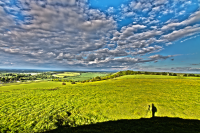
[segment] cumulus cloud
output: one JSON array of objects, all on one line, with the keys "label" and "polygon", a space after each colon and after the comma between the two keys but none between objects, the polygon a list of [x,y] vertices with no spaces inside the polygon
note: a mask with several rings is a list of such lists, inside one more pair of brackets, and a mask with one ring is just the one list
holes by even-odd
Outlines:
[{"label": "cumulus cloud", "polygon": [[153,3],[153,5],[158,5],[165,4],[169,2],[168,0],[155,0]]},{"label": "cumulus cloud", "polygon": [[170,30],[176,27],[181,26],[186,26],[194,23],[200,21],[200,11],[196,11],[195,13],[191,14],[189,18],[181,22],[174,23],[170,23],[166,25],[165,25],[160,29],[165,30]]},{"label": "cumulus cloud", "polygon": [[114,12],[114,8],[113,7],[109,7],[108,9],[108,13],[113,13]]},{"label": "cumulus cloud", "polygon": [[195,27],[187,26],[189,27],[185,27],[184,29],[177,30],[172,32],[172,33],[165,35],[162,36],[161,39],[164,39],[168,41],[174,41],[181,38],[186,36],[193,35],[196,33],[200,32],[200,27]]},{"label": "cumulus cloud", "polygon": [[182,71],[193,72],[200,72],[200,68],[184,67],[172,67],[171,70],[176,71],[181,71],[184,72]]},{"label": "cumulus cloud", "polygon": [[[131,25],[133,26],[129,26],[127,27],[125,26],[121,28],[121,33],[117,32],[114,34],[116,36],[111,39],[115,41],[118,40],[122,40],[127,38],[128,37],[132,36],[136,30],[137,31],[139,29],[143,29],[147,27],[143,25]],[[118,44],[120,45],[121,43],[123,46],[123,42],[119,42]],[[115,37],[118,36],[120,37]]]},{"label": "cumulus cloud", "polygon": [[149,54],[154,52],[158,52],[159,49],[159,51],[163,48],[161,46],[157,46],[157,45],[153,47],[151,46],[152,47],[143,48],[135,52],[132,53],[135,55],[141,54],[145,54],[149,53]]},{"label": "cumulus cloud", "polygon": [[156,54],[156,55],[151,56],[148,58],[156,60],[161,59],[166,59],[174,56],[170,55],[166,56],[164,56]]},{"label": "cumulus cloud", "polygon": [[105,55],[110,57],[111,56],[115,57],[126,56],[129,54],[123,50],[118,49],[110,50],[107,48],[103,49],[101,49],[96,51],[95,53],[97,53]]},{"label": "cumulus cloud", "polygon": [[136,2],[138,1],[132,1],[131,3],[130,1],[129,7],[133,10],[142,11],[142,9],[145,10],[149,10],[153,7],[152,6],[151,2],[145,1],[146,2],[140,1]]},{"label": "cumulus cloud", "polygon": [[[92,10],[87,9],[86,3],[80,0],[80,1],[71,0],[69,1],[57,0],[59,1],[48,0],[42,3],[37,1],[29,1],[21,0],[21,9],[24,9],[25,4],[29,10],[25,10],[23,13],[27,16],[31,17],[33,19],[29,19],[27,24],[22,23],[15,28],[17,29],[9,28],[10,24],[14,24],[13,18],[8,14],[6,14],[0,5],[0,31],[3,26],[5,34],[0,35],[1,41],[2,41],[1,46],[6,46],[8,47],[1,50],[8,53],[17,54],[28,55],[28,57],[33,56],[35,58],[38,56],[45,55],[50,58],[56,57],[55,59],[59,60],[76,58],[74,55],[68,55],[71,53],[76,54],[86,51],[96,50],[106,45],[106,41],[110,35],[108,31],[116,28],[115,22],[111,17],[107,17],[101,12],[97,10],[91,9]],[[38,46],[40,50],[33,48]],[[6,28],[10,29],[10,31],[5,31]],[[68,52],[69,54],[63,54]]]},{"label": "cumulus cloud", "polygon": [[115,44],[108,44],[108,47],[112,48],[115,47]]},{"label": "cumulus cloud", "polygon": [[[197,11],[181,22],[175,21],[173,19],[167,23],[161,23],[159,16],[156,15],[157,12],[159,15],[172,12],[172,8],[165,10],[165,7],[169,6],[169,1],[165,0],[152,0],[148,1],[142,0],[132,1],[125,5],[121,5],[120,13],[116,15],[117,8],[110,7],[104,12],[97,9],[92,9],[89,5],[87,0],[47,0],[43,1],[33,0],[20,0],[16,7],[8,5],[9,1],[1,1],[0,8],[0,59],[4,60],[1,62],[11,62],[15,65],[18,61],[22,64],[30,63],[33,64],[47,64],[52,67],[60,66],[65,67],[67,66],[72,68],[76,65],[77,67],[100,68],[131,68],[138,63],[151,62],[156,62],[160,60],[169,58],[173,56],[154,55],[146,59],[141,57],[144,55],[160,51],[164,49],[163,43],[167,43],[165,46],[171,45],[173,41],[189,35],[192,35],[200,31],[199,26],[200,25],[188,26],[200,20],[199,11]],[[128,18],[132,19],[131,24],[121,27],[119,26],[118,21]],[[14,60],[14,56],[22,61]],[[175,29],[172,33],[168,29]],[[16,18],[21,15],[24,18]],[[181,27],[183,29],[176,29],[176,27]]]},{"label": "cumulus cloud", "polygon": [[13,19],[11,15],[7,15],[3,8],[3,7],[0,6],[0,29],[1,33],[6,31],[2,29],[6,28],[4,27],[10,27],[15,25],[14,19]]},{"label": "cumulus cloud", "polygon": [[64,0],[55,0],[57,1],[53,0],[47,0],[47,3],[50,4],[55,5],[56,4],[69,5],[75,5],[76,4],[76,0],[66,0],[68,1]]},{"label": "cumulus cloud", "polygon": [[133,2],[130,3],[130,7],[135,10],[139,10],[142,9],[142,3],[133,1]]}]

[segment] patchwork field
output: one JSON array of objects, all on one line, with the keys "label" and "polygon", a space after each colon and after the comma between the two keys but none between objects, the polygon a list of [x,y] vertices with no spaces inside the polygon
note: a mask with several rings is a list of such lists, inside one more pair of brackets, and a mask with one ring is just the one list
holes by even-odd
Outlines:
[{"label": "patchwork field", "polygon": [[41,132],[55,129],[60,125],[68,125],[75,126],[113,120],[126,119],[150,118],[151,114],[148,110],[148,105],[154,103],[157,109],[156,116],[160,116],[177,117],[187,119],[200,119],[199,111],[200,109],[200,78],[192,78],[184,79],[179,78],[169,79],[173,76],[166,78],[162,78],[165,76],[149,75],[133,75],[129,76],[124,76],[113,79],[103,81],[83,83],[78,83],[73,85],[68,82],[64,85],[60,82],[41,82],[35,83],[4,86],[0,86],[0,132],[4,132],[8,131],[13,132]]},{"label": "patchwork field", "polygon": [[52,75],[56,77],[61,77],[62,78],[66,76],[69,77],[73,76],[77,76],[81,74],[80,73],[74,72],[66,72],[58,74]]},{"label": "patchwork field", "polygon": [[98,76],[102,77],[100,76],[105,76],[110,73],[107,73],[103,72],[105,73],[101,72],[88,72],[86,73],[81,73],[80,75],[68,77],[64,79],[66,79],[76,81],[81,81],[90,79],[94,77]]}]

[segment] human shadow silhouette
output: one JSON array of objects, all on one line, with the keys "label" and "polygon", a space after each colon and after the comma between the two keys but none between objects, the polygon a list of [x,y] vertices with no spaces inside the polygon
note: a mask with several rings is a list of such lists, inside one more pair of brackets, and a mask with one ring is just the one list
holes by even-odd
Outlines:
[{"label": "human shadow silhouette", "polygon": [[179,118],[159,117],[154,117],[150,118],[146,118],[136,119],[129,120],[131,119],[125,119],[114,121],[110,121],[99,123],[74,127],[60,126],[56,129],[44,132],[42,133],[174,133],[199,133],[200,131],[200,121],[198,120],[184,119]]},{"label": "human shadow silhouette", "polygon": [[157,108],[155,107],[153,103],[152,104],[152,117],[155,117],[155,112],[157,112]]}]

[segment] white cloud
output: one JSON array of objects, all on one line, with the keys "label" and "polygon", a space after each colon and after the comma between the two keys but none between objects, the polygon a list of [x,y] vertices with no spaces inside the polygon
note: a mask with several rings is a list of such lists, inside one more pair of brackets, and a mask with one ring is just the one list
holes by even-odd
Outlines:
[{"label": "white cloud", "polygon": [[76,0],[55,0],[57,1],[53,0],[47,0],[47,3],[50,4],[55,5],[56,4],[69,5],[75,5],[76,4]]},{"label": "white cloud", "polygon": [[[10,15],[4,12],[3,8],[0,5],[0,55],[5,55],[8,60],[13,63],[12,60],[14,56],[18,57],[22,61],[20,62],[26,61],[26,63],[45,63],[57,65],[72,67],[75,65],[78,67],[89,67],[87,68],[98,67],[127,68],[131,68],[134,64],[146,62],[156,61],[170,57],[160,55],[152,56],[146,60],[141,58],[132,58],[139,56],[159,51],[163,49],[163,47],[155,45],[154,43],[164,44],[169,45],[171,41],[199,32],[199,26],[188,27],[181,30],[176,30],[176,26],[186,26],[199,21],[199,15],[198,11],[192,15],[187,20],[180,22],[172,22],[160,28],[161,23],[159,23],[156,12],[165,13],[165,4],[169,4],[167,0],[152,0],[148,1],[142,0],[133,1],[126,5],[121,6],[121,15],[116,15],[112,13],[118,10],[111,7],[108,9],[106,14],[99,10],[90,8],[86,0],[48,0],[44,1],[32,0],[20,0],[21,4],[17,5],[22,9],[4,7],[9,10],[13,10],[20,11],[22,15],[25,15],[25,22],[14,18],[17,16]],[[133,23],[127,26],[122,27],[121,30],[117,29],[117,21],[127,17],[133,19]],[[166,34],[166,30],[175,28],[174,32]],[[172,9],[166,9],[166,13],[170,13]],[[143,12],[148,16],[143,16],[139,12]],[[150,25],[153,30],[149,29]],[[161,35],[162,37],[158,40]]]},{"label": "white cloud", "polygon": [[126,17],[131,17],[135,15],[135,13],[133,12],[128,12],[124,14]]},{"label": "white cloud", "polygon": [[163,39],[164,39],[168,41],[174,41],[187,36],[196,34],[196,33],[200,32],[200,27],[193,27],[190,26],[186,27],[186,28],[174,31],[173,32],[166,35],[164,35],[160,38]]},{"label": "white cloud", "polygon": [[166,46],[172,45],[174,43],[168,42],[170,43],[166,43]]},{"label": "white cloud", "polygon": [[12,15],[7,14],[4,10],[3,7],[0,6],[0,31],[4,30],[3,29],[3,28],[13,26],[15,25],[14,20],[11,16]]},{"label": "white cloud", "polygon": [[154,0],[153,4],[155,5],[159,5],[168,3],[170,1],[166,0]]},{"label": "white cloud", "polygon": [[185,14],[185,11],[182,11],[178,14],[181,15]]},{"label": "white cloud", "polygon": [[183,40],[182,42],[181,40],[181,43],[186,41],[197,37],[200,36],[200,35],[195,35],[197,36],[193,36]]},{"label": "white cloud", "polygon": [[152,46],[150,47],[143,48],[135,52],[132,53],[135,55],[141,54],[145,54],[149,53],[149,54],[154,52],[158,52],[159,49],[159,51],[163,48],[160,46],[155,45],[153,48]]},{"label": "white cloud", "polygon": [[113,13],[114,12],[114,8],[113,7],[109,7],[108,9],[108,13]]},{"label": "white cloud", "polygon": [[[131,25],[133,26],[126,27],[122,27],[121,30],[122,33],[120,34],[119,39],[124,39],[133,35],[135,31],[139,30],[137,29],[143,29],[147,27],[143,25]],[[113,40],[117,40],[119,38],[116,37],[114,38],[113,39]],[[119,33],[118,34],[119,36]]]},{"label": "white cloud", "polygon": [[166,56],[164,56],[156,54],[157,55],[155,55],[148,57],[155,60],[162,59],[166,59],[174,56],[170,55]]},{"label": "white cloud", "polygon": [[134,10],[138,10],[142,9],[142,5],[139,1],[138,3],[134,1],[132,2],[131,2],[129,6]]},{"label": "white cloud", "polygon": [[169,30],[174,28],[178,26],[186,26],[194,23],[200,21],[200,11],[196,11],[195,13],[191,14],[189,18],[183,21],[178,23],[179,22],[175,23],[170,23],[166,25],[165,25],[160,29],[165,30]]},{"label": "white cloud", "polygon": [[115,44],[108,44],[108,47],[112,48],[115,47]]},{"label": "white cloud", "polygon": [[152,11],[156,12],[160,10],[160,7],[159,6],[157,7],[152,8]]},{"label": "white cloud", "polygon": [[58,60],[62,60],[63,58],[63,53],[61,53],[55,58]]},{"label": "white cloud", "polygon": [[56,56],[56,54],[52,52],[48,52],[47,55],[48,57],[52,57]]}]

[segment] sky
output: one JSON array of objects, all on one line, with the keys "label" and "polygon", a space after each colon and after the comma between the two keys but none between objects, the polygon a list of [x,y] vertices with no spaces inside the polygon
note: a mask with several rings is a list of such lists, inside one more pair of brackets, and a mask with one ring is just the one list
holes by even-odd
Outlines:
[{"label": "sky", "polygon": [[0,0],[0,68],[42,69],[67,70],[96,71],[120,71],[124,70],[145,71],[187,72],[192,73],[200,73],[200,0]]}]

